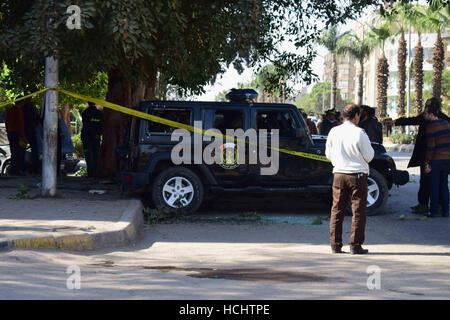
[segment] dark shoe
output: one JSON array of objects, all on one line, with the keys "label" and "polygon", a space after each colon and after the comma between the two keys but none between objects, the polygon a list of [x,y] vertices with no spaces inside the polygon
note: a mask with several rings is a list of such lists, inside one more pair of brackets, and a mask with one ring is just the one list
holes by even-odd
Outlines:
[{"label": "dark shoe", "polygon": [[411,208],[412,212],[412,213],[419,214],[423,214],[429,212],[429,210],[428,205],[424,204],[419,204]]},{"label": "dark shoe", "polygon": [[436,214],[434,214],[429,213],[425,216],[429,218],[435,218],[440,216]]},{"label": "dark shoe", "polygon": [[346,252],[342,251],[342,247],[340,246],[331,246],[331,250],[333,254],[340,253],[344,253]]},{"label": "dark shoe", "polygon": [[366,254],[370,251],[368,249],[364,249],[361,247],[353,247],[355,248],[351,248],[350,251],[351,254]]}]

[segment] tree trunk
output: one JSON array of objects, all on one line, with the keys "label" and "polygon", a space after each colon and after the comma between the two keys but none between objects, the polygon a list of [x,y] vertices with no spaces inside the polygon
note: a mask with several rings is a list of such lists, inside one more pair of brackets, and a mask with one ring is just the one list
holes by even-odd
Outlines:
[{"label": "tree trunk", "polygon": [[358,76],[358,104],[361,105],[363,104],[363,88],[364,70],[364,62],[365,61],[361,60],[359,61],[360,65]]},{"label": "tree trunk", "polygon": [[[100,149],[98,166],[100,174],[104,176],[104,177],[113,178],[117,175],[119,168],[119,160],[116,151],[117,147],[124,144],[124,137],[125,131],[128,127],[131,117],[122,113],[108,108],[104,108],[103,113],[103,141]],[[132,104],[131,87],[130,83],[124,79],[124,78],[117,69],[109,72],[108,77],[108,91],[105,100],[125,107],[131,108]]]},{"label": "tree trunk", "polygon": [[378,61],[377,70],[377,92],[378,90],[377,99],[377,109],[378,107],[380,117],[386,117],[387,113],[387,91],[388,85],[389,67],[388,62],[383,52]]},{"label": "tree trunk", "polygon": [[441,99],[441,87],[442,75],[444,68],[445,53],[444,49],[444,45],[439,31],[438,34],[433,51],[433,97]]},{"label": "tree trunk", "polygon": [[414,73],[415,93],[415,97],[414,104],[416,116],[417,115],[422,112],[423,98],[423,48],[421,44],[420,37],[419,38],[417,44],[415,48],[414,65]]},{"label": "tree trunk", "polygon": [[156,98],[156,89],[157,75],[157,71],[156,67],[151,70],[150,69],[148,81],[146,85],[145,96],[144,95],[145,100],[155,100]]},{"label": "tree trunk", "polygon": [[337,59],[335,54],[333,54],[332,67],[332,72],[331,91],[331,98],[330,105],[331,103],[330,109],[335,109],[336,107],[336,102],[337,82]]},{"label": "tree trunk", "polygon": [[405,100],[406,78],[406,58],[407,54],[406,43],[403,30],[402,29],[401,35],[399,40],[398,59],[398,107],[397,112],[399,116],[405,116]]}]

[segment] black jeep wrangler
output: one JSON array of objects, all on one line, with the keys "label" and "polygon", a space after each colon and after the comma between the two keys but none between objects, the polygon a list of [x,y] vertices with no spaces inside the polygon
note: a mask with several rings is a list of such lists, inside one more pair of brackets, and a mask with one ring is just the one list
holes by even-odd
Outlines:
[{"label": "black jeep wrangler", "polygon": [[[302,192],[317,194],[331,200],[331,188],[333,176],[331,163],[279,152],[279,170],[273,175],[261,175],[261,169],[269,165],[253,164],[204,163],[175,165],[171,159],[172,148],[180,142],[171,140],[171,135],[176,128],[148,120],[138,119],[135,124],[133,141],[129,146],[121,147],[119,152],[126,163],[126,170],[121,172],[121,188],[149,186],[154,206],[176,212],[181,206],[186,213],[194,213],[211,193],[260,193],[273,194],[277,192]],[[197,102],[175,101],[145,101],[139,106],[142,112],[181,123],[193,126],[195,121],[201,121],[204,129],[217,128],[224,134],[226,129],[258,129],[266,129],[269,141],[273,129],[279,129],[279,148],[289,150],[324,156],[326,136],[311,136],[298,108],[294,105],[286,104],[242,102]],[[370,163],[370,174],[368,178],[368,200],[367,215],[374,215],[381,212],[388,198],[388,192],[394,184],[403,185],[409,181],[408,171],[398,171],[393,160],[381,144],[372,143],[375,153],[374,159]],[[202,149],[211,143],[202,141]]]}]

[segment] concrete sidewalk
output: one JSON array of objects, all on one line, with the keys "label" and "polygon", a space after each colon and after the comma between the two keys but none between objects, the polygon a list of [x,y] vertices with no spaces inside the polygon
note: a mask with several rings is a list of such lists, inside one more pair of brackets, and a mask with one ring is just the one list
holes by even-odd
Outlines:
[{"label": "concrete sidewalk", "polygon": [[[54,198],[40,198],[40,177],[16,177],[0,176],[0,249],[17,248],[52,249],[58,249],[74,251],[87,251],[129,245],[135,243],[141,232],[143,224],[141,201],[136,199],[121,199],[117,184],[100,184],[96,181],[91,179],[64,177],[58,178],[58,195]],[[92,190],[103,190],[105,194],[94,194]]]}]

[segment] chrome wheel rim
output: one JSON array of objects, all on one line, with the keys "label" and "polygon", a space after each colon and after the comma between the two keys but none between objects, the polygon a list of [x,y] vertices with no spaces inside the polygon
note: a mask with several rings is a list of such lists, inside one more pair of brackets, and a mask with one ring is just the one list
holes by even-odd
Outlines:
[{"label": "chrome wheel rim", "polygon": [[380,195],[380,190],[378,185],[375,180],[369,177],[368,176],[367,182],[368,186],[367,203],[367,207],[369,207],[373,205],[378,199]]},{"label": "chrome wheel rim", "polygon": [[194,195],[194,187],[190,181],[183,177],[178,176],[170,179],[164,184],[162,192],[164,201],[166,202],[166,204],[173,208],[177,208],[184,207],[188,205],[192,202]]}]

